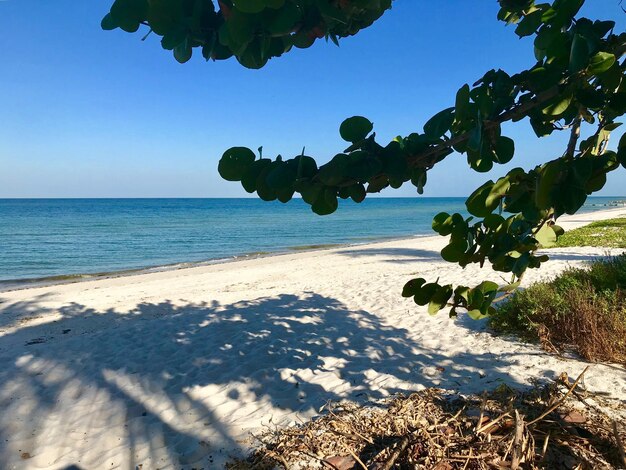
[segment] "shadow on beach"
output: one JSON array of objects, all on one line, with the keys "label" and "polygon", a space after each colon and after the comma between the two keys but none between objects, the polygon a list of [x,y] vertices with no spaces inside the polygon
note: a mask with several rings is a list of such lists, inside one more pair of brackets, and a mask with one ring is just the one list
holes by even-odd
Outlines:
[{"label": "shadow on beach", "polygon": [[[338,301],[311,292],[303,296],[285,295],[223,305],[214,302],[180,305],[167,301],[158,304],[142,303],[129,312],[96,311],[74,303],[58,309],[63,317],[51,324],[24,326],[0,338],[0,409],[0,461],[19,462],[21,452],[28,452],[35,459],[50,426],[63,429],[50,452],[56,456],[55,464],[97,465],[90,453],[71,454],[68,449],[87,449],[91,446],[123,446],[124,460],[131,467],[150,460],[149,466],[202,462],[210,464],[218,454],[243,447],[238,438],[248,429],[271,421],[262,409],[241,416],[237,413],[257,403],[269,404],[293,421],[294,413],[313,414],[328,400],[354,399],[363,402],[409,390],[398,383],[456,389],[463,383],[484,379],[476,370],[490,370],[485,389],[512,382],[505,369],[494,368],[494,354],[482,350],[449,356],[410,341],[407,329],[392,327],[367,311],[351,311]],[[37,301],[0,306],[0,313],[15,318],[41,310]],[[63,460],[79,454],[83,460]],[[91,442],[81,448],[81,438]]]},{"label": "shadow on beach", "polygon": [[[433,250],[387,247],[381,248],[345,249],[337,252],[338,254],[355,258],[376,257],[386,257],[382,261],[389,263],[400,264],[404,264],[415,263],[421,261],[436,261],[443,262],[439,251]],[[542,250],[545,254],[549,255],[551,260],[571,262],[586,261],[590,262],[602,257],[595,253],[582,252],[567,248],[557,248]]]},{"label": "shadow on beach", "polygon": [[413,263],[417,261],[441,261],[440,252],[433,250],[387,247],[383,248],[370,248],[348,249],[337,251],[338,254],[356,258],[376,256],[381,257],[388,257],[384,261],[386,262],[400,264],[409,263]]}]

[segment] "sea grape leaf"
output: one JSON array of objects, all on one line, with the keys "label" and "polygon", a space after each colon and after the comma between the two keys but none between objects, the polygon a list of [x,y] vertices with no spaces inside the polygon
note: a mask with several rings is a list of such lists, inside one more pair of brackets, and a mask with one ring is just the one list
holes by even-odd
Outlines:
[{"label": "sea grape leaf", "polygon": [[588,72],[595,75],[598,75],[610,69],[616,61],[615,55],[610,53],[604,52],[597,52],[591,59],[589,63]]},{"label": "sea grape leaf", "polygon": [[340,127],[340,135],[345,140],[353,143],[358,142],[366,138],[369,133],[373,130],[373,125],[367,118],[360,116],[355,116],[344,120]]},{"label": "sea grape leaf", "polygon": [[240,181],[244,175],[246,171],[255,160],[255,155],[250,149],[243,147],[233,147],[225,151],[218,165],[218,172],[226,181]]},{"label": "sea grape leaf", "polygon": [[450,107],[438,113],[429,120],[424,126],[424,132],[429,138],[436,139],[440,138],[449,130],[453,123],[454,119],[454,108]]}]

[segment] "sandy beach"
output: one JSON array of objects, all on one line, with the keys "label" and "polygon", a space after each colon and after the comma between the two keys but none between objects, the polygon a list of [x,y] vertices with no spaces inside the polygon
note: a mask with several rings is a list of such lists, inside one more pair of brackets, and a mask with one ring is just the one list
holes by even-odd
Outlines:
[{"label": "sandy beach", "polygon": [[[439,250],[446,244],[443,237],[423,237],[275,256],[197,267],[0,293],[0,468],[7,469],[162,469],[221,468],[228,457],[242,455],[252,443],[251,435],[269,427],[289,425],[313,417],[328,400],[374,401],[428,387],[440,387],[460,393],[476,393],[506,384],[515,387],[529,386],[531,379],[550,380],[565,372],[576,377],[588,363],[548,354],[536,346],[488,333],[485,322],[428,315],[425,308],[399,296],[403,283],[417,275],[452,283],[475,284],[486,278],[498,280],[497,274],[474,267],[463,270],[440,259]],[[616,365],[592,364],[584,380],[589,390],[605,392],[626,406],[626,369]],[[607,253],[607,249],[591,248],[548,249],[553,260],[526,276],[525,283],[553,276],[568,266],[576,266]],[[558,223],[569,230],[599,219],[626,215],[626,207],[562,218]]]}]

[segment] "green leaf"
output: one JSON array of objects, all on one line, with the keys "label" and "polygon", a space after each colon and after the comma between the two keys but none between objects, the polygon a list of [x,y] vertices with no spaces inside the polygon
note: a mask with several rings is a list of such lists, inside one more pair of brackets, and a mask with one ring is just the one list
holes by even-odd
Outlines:
[{"label": "green leaf", "polygon": [[449,130],[453,123],[454,119],[454,108],[448,108],[434,115],[424,126],[424,132],[429,138],[438,139],[444,135]]},{"label": "green leaf", "polygon": [[258,197],[265,201],[272,201],[277,199],[278,195],[277,191],[269,186],[267,183],[267,178],[271,171],[277,167],[280,163],[278,162],[273,162],[264,168],[260,173],[257,179],[256,183],[257,193]]},{"label": "green leaf", "polygon": [[280,202],[285,203],[289,202],[292,198],[294,193],[294,189],[280,189],[282,190],[277,190],[277,198]]},{"label": "green leaf", "polygon": [[471,150],[475,152],[479,152],[482,146],[482,139],[483,141],[482,127],[480,121],[479,124],[470,131],[470,136],[467,147]]},{"label": "green leaf", "polygon": [[449,244],[441,250],[441,256],[444,260],[448,262],[455,263],[459,262],[463,257],[467,248],[467,242],[462,239],[454,240]]},{"label": "green leaf", "polygon": [[281,162],[268,174],[266,181],[269,187],[276,190],[285,190],[293,187],[297,176],[296,174],[296,170],[292,164]]},{"label": "green leaf", "polygon": [[437,283],[429,283],[422,286],[418,291],[414,297],[415,303],[422,306],[427,305],[431,300],[433,296],[440,287]]},{"label": "green leaf", "polygon": [[510,138],[503,136],[498,138],[495,149],[495,161],[501,164],[506,164],[513,158],[515,150],[515,146],[514,141]]},{"label": "green leaf", "polygon": [[497,214],[490,214],[485,217],[483,221],[483,225],[489,229],[494,230],[496,230],[503,223],[505,219],[501,215]]},{"label": "green leaf", "polygon": [[543,109],[543,114],[554,116],[559,115],[565,112],[570,105],[572,98],[572,94],[567,94],[569,95],[561,96],[556,99],[549,105]]},{"label": "green leaf", "polygon": [[480,310],[478,309],[471,309],[473,310],[468,310],[467,314],[474,320],[479,320],[487,317],[489,315],[487,315]]},{"label": "green leaf", "polygon": [[308,178],[312,177],[317,173],[318,169],[316,161],[313,158],[303,155],[295,157],[294,162],[297,168],[297,178]]},{"label": "green leaf", "polygon": [[411,280],[407,282],[403,288],[402,296],[407,298],[412,297],[417,294],[422,286],[426,283],[425,279],[421,278],[417,278]]},{"label": "green leaf", "polygon": [[486,201],[489,196],[494,185],[493,181],[490,180],[472,193],[467,199],[465,203],[468,210],[471,214],[480,217],[485,217],[498,207],[498,201],[492,201],[492,205],[488,205]]},{"label": "green leaf", "polygon": [[573,38],[570,53],[568,72],[575,73],[584,69],[587,65],[589,61],[589,50],[587,40],[579,34],[575,34]]},{"label": "green leaf", "polygon": [[349,142],[355,143],[364,140],[373,129],[373,125],[367,118],[360,116],[355,116],[345,120],[340,127],[340,134],[343,139]]},{"label": "green leaf", "polygon": [[114,19],[121,23],[124,21],[140,22],[147,18],[148,10],[148,0],[116,0],[112,5],[110,13]]},{"label": "green leaf", "polygon": [[484,294],[488,294],[490,293],[497,292],[499,288],[498,284],[492,281],[482,281],[476,288]]},{"label": "green leaf", "polygon": [[619,143],[617,155],[618,160],[622,166],[622,167],[626,168],[626,133],[621,136]]},{"label": "green leaf", "polygon": [[308,182],[297,182],[296,188],[300,193],[303,199],[307,204],[312,205],[321,197],[323,197],[323,188],[321,185],[312,183],[307,181]]},{"label": "green leaf", "polygon": [[318,197],[312,207],[313,212],[319,215],[328,215],[336,211],[338,207],[338,202],[337,197],[336,190],[332,188],[327,188],[321,193],[321,197]]},{"label": "green leaf", "polygon": [[235,8],[244,13],[260,13],[265,8],[265,4],[264,0],[235,0],[233,1]]},{"label": "green leaf", "polygon": [[161,43],[162,47],[167,50],[174,50],[178,46],[185,42],[188,36],[188,32],[186,28],[182,27],[178,27],[171,30],[166,34],[162,37]]},{"label": "green leaf", "polygon": [[431,298],[428,307],[428,313],[431,315],[438,313],[441,309],[445,307],[453,292],[453,289],[451,285],[447,285],[445,286],[439,287]]},{"label": "green leaf", "polygon": [[119,25],[115,19],[114,19],[110,13],[109,13],[102,19],[101,24],[101,28],[104,30],[111,30],[115,29],[120,26]]},{"label": "green leaf", "polygon": [[240,181],[245,173],[255,160],[255,155],[250,149],[243,147],[233,147],[225,151],[218,165],[218,172],[226,181]]},{"label": "green leaf", "polygon": [[328,186],[335,186],[342,183],[346,169],[350,163],[350,157],[344,154],[337,154],[331,161],[321,166],[317,174],[317,179],[324,184]]},{"label": "green leaf", "polygon": [[366,196],[366,192],[365,187],[361,184],[357,184],[350,186],[348,189],[350,198],[355,202],[358,203],[362,202],[365,198]]},{"label": "green leaf", "polygon": [[557,237],[558,237],[562,236],[565,232],[565,230],[560,226],[556,225],[552,225],[552,229],[555,233]]},{"label": "green leaf", "polygon": [[453,224],[453,220],[449,213],[444,212],[439,213],[433,218],[432,227],[436,232],[443,236],[447,236],[452,232]]},{"label": "green leaf", "polygon": [[423,194],[425,185],[427,181],[427,173],[425,169],[419,168],[415,168],[417,169],[412,170],[411,177],[411,182],[417,189],[418,194]]},{"label": "green leaf", "polygon": [[459,121],[459,118],[464,117],[469,113],[470,105],[470,90],[469,85],[465,84],[464,86],[459,89],[456,95],[455,106],[455,119]]},{"label": "green leaf", "polygon": [[550,225],[544,223],[540,230],[533,236],[541,246],[541,247],[546,248],[552,247],[556,244],[557,238],[556,234]]},{"label": "green leaf", "polygon": [[615,55],[605,52],[599,52],[592,57],[589,64],[588,72],[595,75],[598,75],[610,69],[616,61]]},{"label": "green leaf", "polygon": [[537,189],[535,193],[535,201],[538,208],[545,209],[553,205],[551,198],[551,194],[557,180],[562,172],[563,167],[563,163],[561,160],[557,160],[547,163],[544,167],[540,169],[538,180]]},{"label": "green leaf", "polygon": [[273,34],[282,35],[290,33],[298,22],[302,19],[302,13],[299,7],[294,3],[289,2],[278,10],[268,27],[268,31]]},{"label": "green leaf", "polygon": [[501,199],[506,195],[510,188],[511,184],[508,177],[504,177],[497,180],[497,181],[491,188],[488,195],[485,200],[485,204],[487,208],[491,208],[495,209],[500,203]]},{"label": "green leaf", "polygon": [[534,34],[539,27],[542,23],[542,16],[543,12],[541,10],[537,10],[530,14],[525,16],[523,20],[519,23],[515,31],[516,34],[520,37],[530,36],[530,35]]},{"label": "green leaf", "polygon": [[173,53],[176,60],[180,63],[185,63],[191,59],[192,55],[192,47],[187,39],[182,43],[175,47]]},{"label": "green leaf", "polygon": [[256,160],[245,170],[241,179],[241,183],[244,189],[249,193],[253,193],[257,188],[257,181],[260,174],[264,169],[272,163],[270,159],[264,158],[265,159]]}]

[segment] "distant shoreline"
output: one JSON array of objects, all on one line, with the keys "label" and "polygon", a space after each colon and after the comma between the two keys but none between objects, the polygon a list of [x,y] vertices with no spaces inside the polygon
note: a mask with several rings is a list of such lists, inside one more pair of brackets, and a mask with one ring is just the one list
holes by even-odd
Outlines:
[{"label": "distant shoreline", "polygon": [[[153,273],[164,272],[222,264],[254,259],[281,256],[297,253],[303,253],[366,245],[420,238],[439,237],[433,233],[420,233],[398,236],[388,236],[366,237],[359,241],[331,243],[310,244],[285,247],[272,251],[258,251],[246,252],[232,256],[211,258],[195,261],[183,261],[166,264],[151,265],[106,271],[78,273],[71,273],[40,277],[9,279],[0,280],[0,293],[36,288],[108,279],[134,276]],[[626,206],[626,200],[616,200],[614,204],[610,203],[598,204],[589,204],[581,209],[578,214],[603,212],[617,210]],[[193,198],[122,198],[118,200],[143,199],[195,199]],[[587,207],[606,207],[606,209],[596,210],[584,210]],[[246,198],[194,198],[198,199],[248,199]],[[73,197],[62,200],[73,200]],[[115,200],[118,198],[102,198]],[[426,199],[440,199],[434,197]]]},{"label": "distant shoreline", "polygon": [[[352,247],[364,248],[368,246],[397,241],[421,239],[442,239],[437,234],[415,234],[405,236],[391,237],[377,237],[356,242],[342,243],[321,244],[294,246],[270,252],[265,251],[246,253],[229,257],[142,267],[109,271],[105,272],[70,274],[52,276],[48,277],[6,280],[0,280],[0,293],[44,287],[135,276],[156,273],[169,272],[202,267],[232,263],[256,259],[277,257],[302,253],[321,252]],[[606,218],[611,218],[611,212],[622,212],[626,204],[601,210],[591,211],[582,211],[572,216],[562,216],[561,220],[573,219],[581,215],[593,213],[597,216],[606,213]]]},{"label": "distant shoreline", "polygon": [[282,256],[298,253],[305,253],[352,247],[359,247],[381,243],[414,239],[419,238],[438,238],[438,235],[420,234],[397,237],[379,237],[358,242],[295,246],[271,252],[252,252],[225,258],[217,258],[198,261],[184,262],[102,272],[57,275],[47,277],[0,280],[0,293],[36,288],[100,280],[134,276],[153,273],[165,272],[223,264],[254,259]]}]

